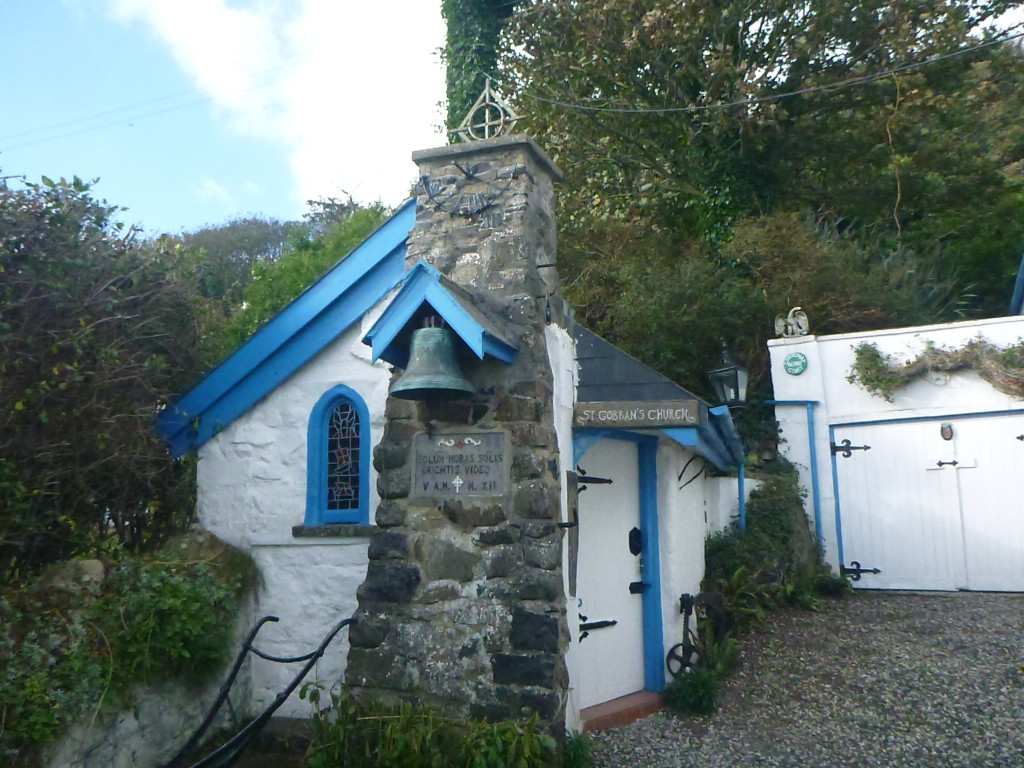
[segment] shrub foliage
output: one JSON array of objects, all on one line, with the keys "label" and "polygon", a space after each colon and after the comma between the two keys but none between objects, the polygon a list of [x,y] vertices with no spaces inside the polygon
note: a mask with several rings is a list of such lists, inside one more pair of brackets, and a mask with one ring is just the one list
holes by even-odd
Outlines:
[{"label": "shrub foliage", "polygon": [[236,609],[243,591],[251,584],[252,562],[213,539],[197,549],[192,539],[174,539],[159,553],[163,559],[122,557],[111,562],[103,581],[51,578],[67,566],[56,566],[31,585],[0,591],[0,668],[6,670],[0,681],[0,765],[32,765],[39,747],[57,739],[69,724],[99,715],[107,707],[129,704],[134,686],[204,681],[221,668],[231,650]]},{"label": "shrub foliage", "polygon": [[187,276],[178,273],[178,254],[164,242],[146,243],[113,220],[115,209],[91,198],[89,185],[76,178],[69,182],[48,180],[17,190],[0,185],[0,573],[12,578],[70,555],[113,532],[121,543],[135,548],[159,541],[189,518],[194,502],[188,467],[170,462],[151,425],[160,405],[198,370],[197,305]]}]

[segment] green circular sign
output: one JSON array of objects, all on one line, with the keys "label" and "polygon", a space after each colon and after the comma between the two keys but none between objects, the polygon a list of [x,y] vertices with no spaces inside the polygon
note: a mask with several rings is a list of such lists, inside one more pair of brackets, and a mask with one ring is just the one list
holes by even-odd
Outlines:
[{"label": "green circular sign", "polygon": [[806,371],[808,366],[808,358],[802,352],[790,352],[784,359],[783,363],[785,371],[792,375],[799,375]]}]

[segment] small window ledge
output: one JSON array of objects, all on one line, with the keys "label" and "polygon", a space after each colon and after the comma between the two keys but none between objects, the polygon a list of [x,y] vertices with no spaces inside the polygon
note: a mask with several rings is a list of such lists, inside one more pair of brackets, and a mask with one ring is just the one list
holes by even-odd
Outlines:
[{"label": "small window ledge", "polygon": [[363,538],[370,537],[377,529],[375,525],[348,523],[341,524],[301,525],[291,527],[293,538],[312,539],[339,538]]}]

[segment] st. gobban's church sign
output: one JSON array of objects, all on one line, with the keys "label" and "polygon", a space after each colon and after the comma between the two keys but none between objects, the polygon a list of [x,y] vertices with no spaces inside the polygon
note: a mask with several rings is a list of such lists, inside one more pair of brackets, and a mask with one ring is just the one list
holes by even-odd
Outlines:
[{"label": "st. gobban's church sign", "polygon": [[574,408],[574,427],[658,428],[667,427],[690,427],[699,425],[700,419],[699,400],[674,400],[641,402],[631,401],[586,402],[576,404]]}]

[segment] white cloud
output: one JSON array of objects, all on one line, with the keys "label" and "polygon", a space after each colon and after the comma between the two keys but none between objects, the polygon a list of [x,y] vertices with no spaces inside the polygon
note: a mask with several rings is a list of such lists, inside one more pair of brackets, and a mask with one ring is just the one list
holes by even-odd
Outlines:
[{"label": "white cloud", "polygon": [[405,197],[416,171],[409,158],[411,151],[445,143],[437,127],[443,120],[438,104],[444,94],[444,74],[437,52],[445,36],[439,0],[377,0],[373,3],[341,0],[107,0],[118,20],[143,22],[167,46],[180,66],[210,98],[227,129],[276,140],[285,146],[297,201],[349,193],[362,202],[380,199],[393,205]]},{"label": "white cloud", "polygon": [[225,212],[230,213],[236,211],[238,205],[235,197],[226,186],[209,176],[201,178],[196,193],[199,199],[215,204],[224,209]]}]

